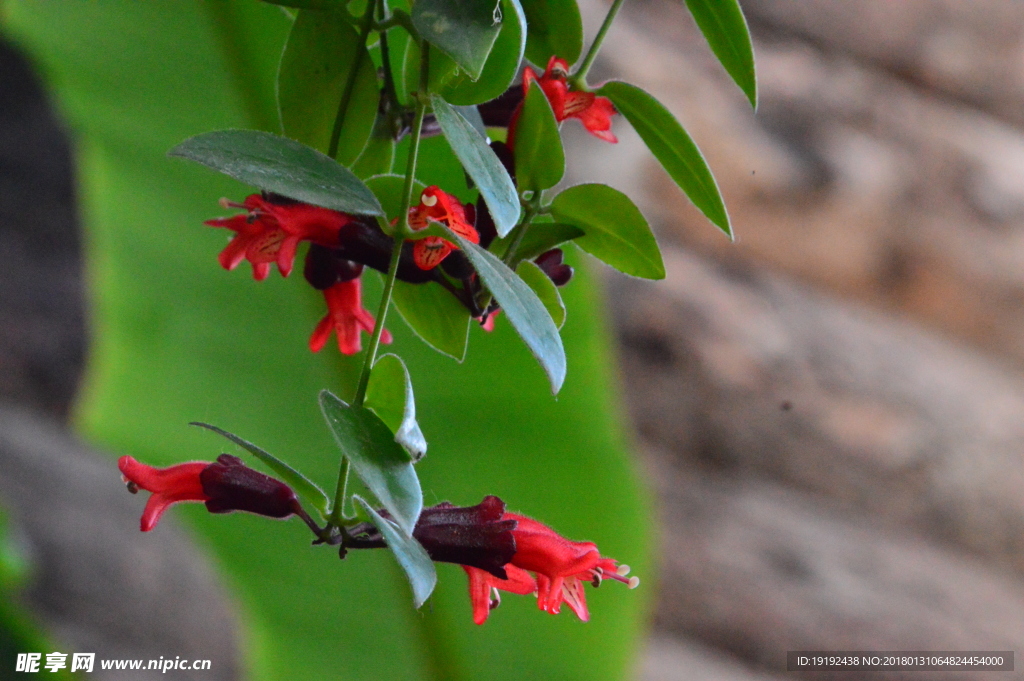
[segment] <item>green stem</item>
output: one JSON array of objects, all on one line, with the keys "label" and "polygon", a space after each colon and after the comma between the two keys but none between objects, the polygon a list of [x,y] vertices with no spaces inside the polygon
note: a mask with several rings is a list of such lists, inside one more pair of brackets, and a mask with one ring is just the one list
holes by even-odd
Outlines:
[{"label": "green stem", "polygon": [[328,151],[328,156],[336,159],[342,129],[347,115],[355,85],[366,52],[365,48],[366,42],[373,25],[373,17],[376,6],[376,0],[370,0],[367,5],[366,10],[362,18],[359,42],[356,47],[356,55],[348,74],[332,130]]},{"label": "green stem", "polygon": [[587,90],[586,80],[586,76],[596,58],[601,46],[614,19],[625,0],[614,0],[614,1],[605,18],[581,65],[570,80],[574,89]]},{"label": "green stem", "polygon": [[536,202],[530,202],[525,205],[525,211],[523,221],[516,228],[516,233],[511,244],[505,254],[503,260],[504,264],[512,268],[516,253],[532,220],[538,213],[538,206]]},{"label": "green stem", "polygon": [[[405,235],[409,232],[408,217],[423,122],[426,114],[427,103],[428,49],[425,42],[422,46],[421,91],[417,99],[416,116],[412,132],[411,145],[407,167],[399,227],[395,233],[391,257],[372,336],[364,360],[353,403],[358,408],[364,404],[369,380],[384,328],[398,271]],[[346,500],[350,465],[348,459],[343,456],[336,488],[335,500],[327,531],[335,527],[345,532],[343,525],[344,515],[343,510]]]}]

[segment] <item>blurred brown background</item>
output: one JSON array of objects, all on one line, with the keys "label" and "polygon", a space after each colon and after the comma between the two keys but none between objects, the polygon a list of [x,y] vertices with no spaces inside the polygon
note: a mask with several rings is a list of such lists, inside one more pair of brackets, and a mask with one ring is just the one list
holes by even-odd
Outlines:
[{"label": "blurred brown background", "polygon": [[[576,179],[603,179],[637,198],[664,246],[669,277],[657,284],[610,275],[607,282],[621,346],[623,376],[643,458],[660,498],[663,555],[656,622],[639,677],[645,681],[783,679],[786,650],[1024,650],[1024,153],[1024,5],[1013,0],[859,0],[742,0],[755,39],[761,102],[756,116],[714,59],[679,0],[630,0],[593,75],[635,81],[665,102],[701,146],[722,187],[738,239],[731,244],[692,207],[661,171],[623,120],[614,122],[621,144],[610,148],[568,123]],[[0,398],[16,407],[0,407],[0,454],[8,471],[77,446],[59,437],[85,349],[79,258],[66,145],[23,61],[7,47],[0,51]],[[134,657],[163,649],[184,627],[171,617],[146,623],[146,615],[189,592],[200,602],[220,602],[211,576],[181,542],[164,545],[165,555],[119,557],[117,532],[89,531],[108,543],[73,546],[76,567],[97,559],[107,577],[120,561],[181,561],[200,568],[168,568],[186,582],[161,595],[158,583],[126,586],[144,601],[116,603],[94,586],[97,575],[47,568],[26,594],[30,603],[65,641],[119,642]],[[73,480],[54,481],[26,470],[22,479],[6,473],[0,487],[33,561],[66,566],[69,543],[86,534],[53,520],[56,504],[67,502],[66,518],[76,518]],[[211,631],[228,658],[235,643],[224,604],[196,609],[209,615],[189,641],[174,641],[175,650],[197,645],[209,657]],[[802,675],[806,678],[1002,679],[1015,674],[953,673]],[[133,507],[116,482],[100,504],[134,519]],[[582,2],[592,36],[604,8],[598,0]],[[103,476],[83,449],[81,475]],[[228,663],[214,666],[230,679],[238,670]]]}]

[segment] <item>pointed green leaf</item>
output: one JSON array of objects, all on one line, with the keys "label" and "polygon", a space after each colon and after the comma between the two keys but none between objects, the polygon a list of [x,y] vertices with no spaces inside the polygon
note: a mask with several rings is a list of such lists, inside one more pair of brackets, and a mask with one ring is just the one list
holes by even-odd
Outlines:
[{"label": "pointed green leaf", "polygon": [[348,169],[316,150],[284,137],[264,132],[249,130],[223,130],[197,135],[188,139],[171,149],[167,154],[198,162],[247,184],[312,204],[353,214],[382,215],[382,209],[371,191]]},{"label": "pointed green leaf", "polygon": [[543,270],[533,262],[524,260],[516,267],[516,272],[522,279],[537,295],[546,308],[557,328],[561,329],[565,321],[566,311],[557,287]]},{"label": "pointed green leaf", "polygon": [[581,15],[576,0],[522,0],[522,6],[527,19],[528,31],[525,56],[534,64],[543,68],[552,56],[558,56],[571,65],[579,59],[583,46],[583,31]]},{"label": "pointed green leaf", "polygon": [[325,389],[320,394],[321,409],[340,449],[364,484],[393,516],[396,522],[407,534],[411,534],[422,509],[422,491],[409,454],[399,445],[385,423],[374,413],[366,408],[349,405]]},{"label": "pointed green leaf", "polygon": [[566,363],[564,350],[558,330],[543,303],[529,286],[500,260],[491,253],[436,223],[422,232],[440,235],[456,244],[463,250],[485,285],[500,305],[509,322],[525,342],[548,376],[554,395],[559,392],[566,374]]},{"label": "pointed green leaf", "polygon": [[471,105],[486,102],[499,96],[510,87],[519,71],[526,43],[527,32],[525,15],[518,0],[502,0],[503,25],[480,77],[475,80],[466,72],[456,75],[438,91],[452,105]]},{"label": "pointed green leaf", "polygon": [[[531,224],[517,247],[516,260],[531,260],[545,252],[572,240],[583,236],[585,232],[578,227],[572,225],[560,223],[544,222],[535,219]],[[510,235],[497,245],[492,244],[491,250],[502,257],[514,236]]]},{"label": "pointed green leaf", "polygon": [[483,138],[487,138],[487,130],[481,115],[476,105],[470,105],[466,106],[453,106],[453,109],[466,119],[477,133]]},{"label": "pointed green leaf", "polygon": [[409,580],[413,592],[414,608],[420,608],[435,588],[437,579],[434,565],[426,551],[418,541],[400,527],[379,515],[360,495],[353,495],[354,500],[368,516],[371,522],[381,533],[385,541]]},{"label": "pointed green leaf", "polygon": [[435,282],[424,284],[412,284],[396,280],[393,292],[392,302],[406,323],[415,334],[428,345],[440,353],[447,355],[459,362],[464,360],[468,343],[468,332],[472,321],[466,308],[453,297],[450,293]]},{"label": "pointed green leaf", "polygon": [[548,99],[535,80],[530,86],[515,130],[516,170],[517,180],[522,190],[540,191],[553,187],[562,179],[565,169],[565,157],[559,132],[558,124]]},{"label": "pointed green leaf", "polygon": [[[287,136],[327,154],[336,120],[341,115],[342,121],[336,159],[345,166],[351,165],[363,150],[370,136],[377,114],[380,92],[375,67],[358,33],[341,13],[302,9],[295,20],[282,56],[278,76],[278,102],[282,126]],[[343,99],[347,104],[344,111],[339,111]]]},{"label": "pointed green leaf", "polygon": [[488,206],[499,236],[507,235],[518,221],[520,214],[519,200],[515,185],[504,166],[482,136],[474,129],[472,125],[439,96],[435,95],[431,99],[434,113],[446,139],[466,171],[473,180]]},{"label": "pointed green leaf", "polygon": [[480,77],[484,65],[501,28],[502,14],[497,0],[416,0],[411,13],[413,25],[425,40],[447,54],[475,80]]},{"label": "pointed green leaf", "polygon": [[685,0],[694,19],[719,61],[747,97],[755,111],[757,107],[757,88],[754,55],[748,27],[740,6],[737,0]]},{"label": "pointed green leaf", "polygon": [[377,359],[373,366],[366,394],[365,405],[380,417],[393,433],[395,441],[403,446],[415,462],[420,460],[427,452],[427,443],[416,419],[416,410],[412,383],[407,369],[402,359],[393,354],[385,354]]},{"label": "pointed green leaf", "polygon": [[330,514],[330,500],[320,488],[301,473],[286,463],[257,446],[229,432],[215,426],[200,422],[193,422],[189,424],[210,430],[228,439],[249,452],[260,460],[294,490],[297,494],[308,502],[325,517]]},{"label": "pointed green leaf", "polygon": [[639,210],[625,194],[604,184],[584,184],[569,188],[559,194],[551,204],[551,211],[556,220],[577,226],[586,234],[574,241],[580,248],[624,273],[649,279],[661,279],[665,277],[665,271],[659,247],[647,222]]},{"label": "pointed green leaf", "polygon": [[727,212],[715,180],[700,151],[681,125],[667,109],[651,95],[638,87],[622,82],[612,81],[601,87],[597,92],[610,98],[619,112],[626,117],[650,150],[677,184],[697,207],[716,225],[732,238],[732,231]]}]

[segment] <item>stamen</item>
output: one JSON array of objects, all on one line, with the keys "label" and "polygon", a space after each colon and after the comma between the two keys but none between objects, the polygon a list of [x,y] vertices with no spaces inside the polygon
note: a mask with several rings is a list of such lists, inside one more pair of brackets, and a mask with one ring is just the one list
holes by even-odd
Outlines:
[{"label": "stamen", "polygon": [[595,588],[599,588],[602,582],[602,577],[599,569],[593,572],[593,576],[591,582],[592,586]]},{"label": "stamen", "polygon": [[622,564],[617,567],[616,571],[618,575],[623,576],[627,576],[631,570],[629,565]]},{"label": "stamen", "polygon": [[126,487],[131,494],[137,494],[140,488],[135,482],[129,480],[125,480]]},{"label": "stamen", "polygon": [[424,206],[431,207],[437,204],[437,196],[432,194],[428,194],[424,192],[421,197],[421,202]]},{"label": "stamen", "polygon": [[221,197],[218,202],[220,206],[226,209],[229,208],[245,208],[247,207],[243,204],[232,201],[225,197]]},{"label": "stamen", "polygon": [[501,599],[500,594],[497,588],[491,587],[491,597],[489,603],[489,609],[492,610],[496,609],[501,603]]},{"label": "stamen", "polygon": [[638,587],[640,583],[640,578],[636,576],[632,576],[628,581],[628,586],[630,589],[634,589]]}]

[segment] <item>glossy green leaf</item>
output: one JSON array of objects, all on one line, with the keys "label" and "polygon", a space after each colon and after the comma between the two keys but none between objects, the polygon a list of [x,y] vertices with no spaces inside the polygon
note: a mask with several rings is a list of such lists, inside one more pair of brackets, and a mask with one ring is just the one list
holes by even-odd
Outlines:
[{"label": "glossy green leaf", "polygon": [[503,25],[481,75],[478,79],[472,79],[468,73],[457,74],[439,91],[446,101],[454,105],[473,105],[489,101],[499,96],[511,86],[519,70],[525,48],[527,31],[525,15],[518,0],[502,0]]},{"label": "glossy green leaf", "polygon": [[261,461],[294,490],[297,494],[308,502],[325,517],[330,514],[330,500],[320,488],[300,472],[281,460],[254,444],[234,434],[215,426],[201,422],[193,422],[189,425],[201,427],[216,433],[224,437],[249,452]]},{"label": "glossy green leaf", "polygon": [[[562,223],[542,222],[535,219],[531,224],[517,247],[516,260],[531,260],[545,252],[584,235],[584,231],[576,226]],[[504,239],[502,243],[492,246],[491,250],[502,257],[514,236],[510,235]]]},{"label": "glossy green leaf", "polygon": [[400,527],[384,518],[358,495],[353,495],[353,499],[365,512],[374,526],[380,531],[392,553],[407,577],[413,592],[414,607],[419,609],[433,592],[437,582],[437,575],[432,561],[423,546]]},{"label": "glossy green leaf", "polygon": [[716,182],[699,149],[673,115],[651,95],[638,87],[624,82],[611,81],[600,88],[597,92],[611,99],[619,113],[626,117],[649,149],[676,183],[705,216],[732,238],[732,231],[728,215]]},{"label": "glossy green leaf", "polygon": [[455,243],[463,250],[485,285],[500,305],[509,322],[521,337],[547,374],[553,394],[558,394],[566,376],[566,360],[563,345],[556,326],[543,303],[529,286],[500,260],[488,251],[437,224],[427,230],[442,230],[447,233],[446,238]]},{"label": "glossy green leaf", "polygon": [[540,267],[529,261],[523,261],[516,267],[516,272],[520,277],[537,295],[550,315],[557,328],[561,329],[564,323],[566,315],[566,309],[556,286]]},{"label": "glossy green leaf", "polygon": [[348,169],[316,150],[289,139],[264,132],[249,130],[221,130],[193,136],[173,148],[167,154],[198,162],[247,184],[312,204],[353,214],[382,215],[382,209],[370,190]]},{"label": "glossy green leaf", "polygon": [[712,50],[725,69],[748,98],[753,108],[757,109],[757,88],[754,55],[748,27],[738,0],[686,0],[687,5],[695,21],[707,40]]},{"label": "glossy green leaf", "polygon": [[522,0],[522,6],[526,16],[528,31],[525,56],[533,63],[544,68],[552,56],[558,56],[571,65],[579,59],[583,46],[583,26],[579,8],[576,0]]},{"label": "glossy green leaf", "polygon": [[504,166],[482,136],[474,129],[472,125],[439,96],[435,95],[431,99],[434,113],[445,137],[466,171],[473,180],[488,206],[499,236],[505,236],[517,224],[520,214],[520,208],[516,187]]},{"label": "glossy green leaf", "polygon": [[551,210],[556,220],[579,227],[586,235],[575,240],[579,247],[618,270],[630,275],[651,279],[662,279],[666,275],[659,247],[647,222],[639,210],[625,194],[604,184],[583,184],[564,190],[552,201]]},{"label": "glossy green leaf", "polygon": [[417,0],[412,7],[412,22],[422,38],[448,55],[475,80],[481,76],[484,65],[501,28],[502,14],[497,0]]},{"label": "glossy green leaf", "polygon": [[558,123],[548,100],[538,83],[534,81],[529,87],[515,131],[516,166],[515,168],[520,189],[537,192],[555,186],[563,177],[565,170],[565,157],[559,132]]},{"label": "glossy green leaf", "polygon": [[[367,144],[377,115],[380,93],[375,67],[355,28],[339,13],[304,9],[298,13],[281,59],[278,77],[278,102],[282,125],[286,136],[328,154],[336,119],[341,118],[336,159],[346,167],[353,163]],[[347,104],[342,112],[340,105],[343,101]]]},{"label": "glossy green leaf", "polygon": [[320,407],[339,447],[360,479],[394,518],[399,527],[411,535],[422,508],[422,490],[409,454],[396,442],[392,433],[381,419],[367,408],[349,405],[325,389],[320,394]]},{"label": "glossy green leaf", "polygon": [[412,383],[407,369],[401,358],[393,354],[384,354],[377,359],[372,369],[365,400],[365,405],[380,417],[393,433],[395,441],[403,446],[415,462],[422,458],[427,450],[427,443],[416,419],[416,409]]},{"label": "glossy green leaf", "polygon": [[[414,39],[406,42],[404,62],[401,81],[396,83],[396,88],[407,103],[411,103],[410,93],[419,91],[420,73],[420,47]],[[442,91],[450,81],[454,79],[459,71],[458,64],[447,55],[437,50],[431,50],[428,77],[428,88],[430,92]]]},{"label": "glossy green leaf", "polygon": [[466,308],[437,283],[413,284],[397,281],[394,288],[392,302],[408,326],[418,337],[435,350],[460,362],[465,359],[468,343],[468,335],[472,320]]}]

